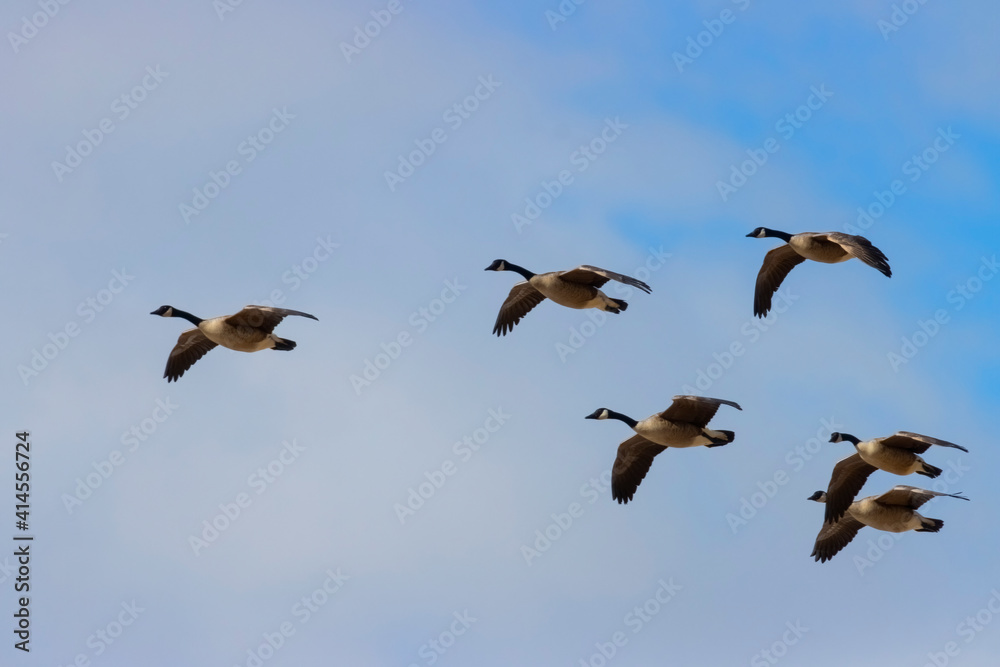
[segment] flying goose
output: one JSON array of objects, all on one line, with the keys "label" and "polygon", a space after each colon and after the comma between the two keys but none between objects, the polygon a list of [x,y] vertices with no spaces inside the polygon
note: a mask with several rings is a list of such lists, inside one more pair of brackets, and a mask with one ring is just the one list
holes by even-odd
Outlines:
[{"label": "flying goose", "polygon": [[925,462],[919,455],[934,445],[953,448],[968,452],[966,448],[950,442],[910,432],[900,431],[891,436],[862,441],[853,435],[836,432],[831,434],[830,443],[850,442],[855,446],[856,452],[838,462],[834,467],[827,493],[825,523],[834,523],[843,515],[872,472],[879,469],[898,475],[919,474],[932,478],[939,476],[942,470]]},{"label": "flying goose", "polygon": [[891,270],[884,254],[864,237],[837,232],[815,233],[804,232],[793,235],[763,227],[758,227],[746,237],[761,238],[775,237],[784,240],[785,244],[771,250],[766,255],[756,281],[754,304],[754,315],[763,318],[771,308],[771,299],[789,272],[797,265],[807,259],[825,263],[840,263],[855,257],[891,278]]},{"label": "flying goose", "polygon": [[[853,540],[858,531],[866,525],[882,531],[897,533],[913,530],[920,532],[938,532],[944,525],[944,521],[924,517],[915,511],[932,498],[942,496],[970,500],[962,495],[937,492],[904,485],[898,485],[881,495],[868,497],[850,504],[846,514],[834,524],[824,523],[817,537],[811,556],[821,563],[829,560]],[[818,490],[808,499],[822,503],[827,502],[827,493]]]},{"label": "flying goose", "polygon": [[498,258],[485,271],[515,271],[526,279],[514,285],[499,312],[493,332],[496,336],[505,335],[532,309],[547,297],[559,305],[577,309],[595,308],[616,314],[627,309],[628,304],[624,300],[610,298],[599,289],[611,279],[650,293],[651,289],[647,284],[634,278],[589,265],[582,265],[572,270],[535,274],[524,268]]},{"label": "flying goose", "polygon": [[637,421],[623,414],[601,407],[585,419],[616,419],[627,423],[637,434],[620,444],[613,467],[611,484],[612,496],[620,504],[629,502],[651,466],[654,457],[669,447],[684,448],[697,446],[716,447],[731,443],[736,435],[732,431],[707,429],[707,425],[722,404],[743,410],[738,404],[729,400],[686,395],[674,396],[671,406],[664,411],[641,421]]},{"label": "flying goose", "polygon": [[189,313],[165,304],[149,314],[165,317],[181,317],[193,323],[196,328],[183,331],[168,358],[164,375],[169,382],[178,380],[194,363],[217,345],[243,352],[253,352],[269,348],[285,351],[295,349],[295,341],[279,338],[271,332],[286,316],[295,315],[318,320],[314,315],[294,310],[252,305],[248,305],[236,314],[208,319],[201,319]]}]

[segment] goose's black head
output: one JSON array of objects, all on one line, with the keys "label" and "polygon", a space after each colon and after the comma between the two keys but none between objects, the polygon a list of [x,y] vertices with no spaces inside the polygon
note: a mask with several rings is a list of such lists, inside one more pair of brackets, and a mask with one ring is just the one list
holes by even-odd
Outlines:
[{"label": "goose's black head", "polygon": [[610,418],[610,411],[606,408],[599,408],[591,414],[585,417],[585,419],[589,419],[602,420]]},{"label": "goose's black head", "polygon": [[822,503],[826,503],[826,492],[822,491],[817,491],[807,499],[810,500]]},{"label": "goose's black head", "polygon": [[174,311],[172,306],[164,305],[149,314],[158,315],[164,317],[172,317],[175,315],[173,313]]},{"label": "goose's black head", "polygon": [[772,230],[762,227],[758,227],[750,233],[745,236],[755,238],[766,238],[772,235],[768,233]]},{"label": "goose's black head", "polygon": [[837,432],[831,433],[830,443],[850,442],[856,446],[860,441],[858,438],[850,434],[843,433]]},{"label": "goose's black head", "polygon": [[489,266],[484,270],[491,271],[503,271],[507,270],[507,264],[506,260],[501,259],[497,259]]}]

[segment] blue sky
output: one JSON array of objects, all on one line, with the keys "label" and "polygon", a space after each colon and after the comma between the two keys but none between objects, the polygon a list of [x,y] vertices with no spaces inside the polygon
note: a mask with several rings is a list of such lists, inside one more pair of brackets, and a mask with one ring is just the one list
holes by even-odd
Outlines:
[{"label": "blue sky", "polygon": [[[8,327],[0,382],[8,443],[21,428],[31,431],[31,653],[12,648],[14,561],[0,559],[7,641],[3,664],[189,665],[763,665],[993,664],[1000,647],[1000,569],[996,557],[995,420],[998,386],[998,173],[997,8],[991,4],[848,2],[820,8],[755,2],[603,3],[478,3],[54,3],[19,1],[4,5],[0,253]],[[938,483],[973,500],[934,499],[922,513],[946,521],[941,533],[886,536],[867,528],[829,564],[809,559],[823,509],[807,500],[851,448],[826,442],[832,429],[870,438],[906,429],[960,443],[970,452],[929,451],[924,458],[949,472]],[[627,507],[612,502],[606,476],[627,427],[582,418],[602,406],[643,419],[688,387],[742,404],[743,412],[723,408],[712,425],[737,432],[732,446],[663,453]],[[589,263],[644,278],[653,294],[631,294],[628,313],[603,319],[543,303],[502,340],[489,333],[516,275],[482,272],[497,257],[543,272]],[[752,316],[753,280],[772,241],[744,238],[757,225],[788,231],[851,231],[861,208],[874,214],[862,232],[891,259],[891,281],[860,263],[800,265],[787,279],[788,308],[759,324]],[[186,323],[147,315],[166,303],[208,318],[267,301],[317,315],[283,321],[277,332],[299,343],[293,354],[211,352],[174,385],[160,378],[166,357]],[[935,484],[876,472],[861,494],[878,494],[897,483]],[[0,466],[13,535],[13,444]]]}]

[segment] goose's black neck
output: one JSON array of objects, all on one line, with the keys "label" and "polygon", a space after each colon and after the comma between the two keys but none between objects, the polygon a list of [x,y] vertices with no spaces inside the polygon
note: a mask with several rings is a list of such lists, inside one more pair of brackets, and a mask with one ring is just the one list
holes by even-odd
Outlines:
[{"label": "goose's black neck", "polygon": [[629,427],[633,428],[638,424],[637,420],[631,418],[621,413],[612,410],[608,410],[608,418],[615,419],[622,421],[628,425]]},{"label": "goose's black neck", "polygon": [[779,238],[786,242],[786,243],[790,241],[792,237],[792,235],[788,233],[776,230],[765,228],[765,232],[768,237],[772,237]]},{"label": "goose's black neck", "polygon": [[185,319],[197,326],[204,320],[197,317],[192,314],[182,310],[176,308],[172,308],[172,317],[180,317]]},{"label": "goose's black neck", "polygon": [[841,437],[845,440],[851,442],[855,447],[861,442],[859,438],[849,434],[841,433]]},{"label": "goose's black neck", "polygon": [[536,274],[518,265],[509,262],[505,262],[506,270],[517,272],[527,280],[529,280]]}]

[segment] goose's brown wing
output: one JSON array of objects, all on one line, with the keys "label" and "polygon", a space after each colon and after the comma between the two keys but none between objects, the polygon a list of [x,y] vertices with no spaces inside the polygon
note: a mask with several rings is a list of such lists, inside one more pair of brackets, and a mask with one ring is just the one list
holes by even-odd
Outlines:
[{"label": "goose's brown wing", "polygon": [[260,330],[268,334],[272,333],[274,328],[287,316],[300,316],[318,320],[315,316],[300,311],[263,306],[249,305],[237,313],[226,318],[225,323],[237,327],[247,327]]},{"label": "goose's brown wing", "polygon": [[546,298],[526,280],[514,285],[500,309],[493,331],[497,336],[505,335],[529,312],[539,303]]},{"label": "goose's brown wing", "polygon": [[198,360],[218,344],[211,341],[197,328],[193,328],[182,333],[168,358],[164,375],[168,382],[175,381]]},{"label": "goose's brown wing", "polygon": [[664,411],[658,414],[661,418],[676,422],[690,423],[702,428],[706,427],[709,422],[714,416],[721,405],[727,405],[742,410],[738,404],[729,400],[689,395],[673,396],[673,403]]},{"label": "goose's brown wing", "polygon": [[620,503],[627,503],[631,500],[639,485],[649,470],[656,455],[668,448],[654,443],[637,434],[620,444],[612,470],[612,497]]},{"label": "goose's brown wing", "polygon": [[958,449],[965,452],[969,452],[966,448],[950,442],[927,436],[910,432],[900,431],[893,435],[878,440],[884,445],[890,447],[912,451],[918,454],[923,453],[932,446],[940,446]]},{"label": "goose's brown wing", "polygon": [[936,497],[945,496],[966,500],[970,500],[959,494],[949,494],[906,485],[897,485],[888,491],[874,498],[880,504],[901,506],[916,510],[928,501]]},{"label": "goose's brown wing", "polygon": [[818,535],[811,555],[817,562],[824,562],[831,559],[848,544],[853,540],[857,533],[865,525],[849,514],[833,524],[824,524]]},{"label": "goose's brown wing", "polygon": [[829,240],[841,246],[845,251],[889,277],[892,275],[887,257],[865,237],[837,232],[828,232],[823,235]]},{"label": "goose's brown wing", "polygon": [[651,288],[644,282],[626,275],[589,265],[581,265],[575,269],[559,272],[559,277],[566,281],[595,287],[599,288],[611,280],[635,287],[647,293],[651,293]]},{"label": "goose's brown wing", "polygon": [[826,524],[832,524],[836,522],[845,514],[871,473],[875,471],[876,467],[864,461],[859,454],[855,453],[841,460],[834,466],[830,481],[828,486],[824,520]]},{"label": "goose's brown wing", "polygon": [[771,249],[766,255],[757,277],[754,298],[754,316],[763,317],[770,311],[773,295],[778,289],[785,278],[792,269],[806,259],[800,255],[787,244]]}]

